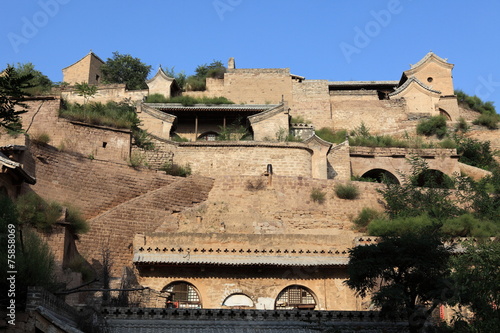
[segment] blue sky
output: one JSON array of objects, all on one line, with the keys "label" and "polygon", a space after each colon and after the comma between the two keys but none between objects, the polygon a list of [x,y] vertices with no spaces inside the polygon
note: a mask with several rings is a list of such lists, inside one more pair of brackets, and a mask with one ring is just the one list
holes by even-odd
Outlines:
[{"label": "blue sky", "polygon": [[298,0],[133,0],[18,0],[1,2],[3,16],[0,25],[0,65],[30,62],[54,81],[62,81],[61,69],[78,60],[92,50],[105,61],[115,51],[137,57],[156,70],[159,64],[192,74],[197,65],[219,60],[227,63],[228,57],[235,57],[237,68],[289,68],[293,74],[304,76],[308,79],[324,79],[333,81],[354,80],[399,80],[401,73],[431,50],[455,65],[453,73],[455,88],[494,102],[500,109],[500,1],[482,0],[471,1],[451,0],[374,0],[370,1]]}]

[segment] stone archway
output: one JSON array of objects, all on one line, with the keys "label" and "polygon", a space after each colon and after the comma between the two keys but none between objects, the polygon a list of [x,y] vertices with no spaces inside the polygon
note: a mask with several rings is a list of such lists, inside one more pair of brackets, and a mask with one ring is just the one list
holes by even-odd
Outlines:
[{"label": "stone archway", "polygon": [[448,189],[453,188],[453,180],[447,175],[440,170],[432,169],[426,169],[421,172],[413,183],[418,186],[422,187],[439,188],[446,188]]},{"label": "stone archway", "polygon": [[396,184],[400,184],[400,182],[396,176],[392,173],[384,169],[376,168],[377,169],[372,169],[364,173],[361,177],[361,178],[365,178],[372,179],[379,183],[383,183],[384,179],[392,183]]}]

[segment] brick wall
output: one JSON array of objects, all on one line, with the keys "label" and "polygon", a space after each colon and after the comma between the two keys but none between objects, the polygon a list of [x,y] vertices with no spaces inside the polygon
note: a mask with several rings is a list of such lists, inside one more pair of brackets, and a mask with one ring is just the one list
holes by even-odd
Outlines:
[{"label": "brick wall", "polygon": [[224,175],[229,174],[252,175],[259,175],[265,172],[268,164],[272,164],[275,175],[293,175],[298,176],[311,177],[311,152],[304,144],[298,143],[279,143],[281,144],[246,142],[243,141],[234,143],[216,142],[180,143],[174,154],[174,162],[181,165],[189,164],[193,172],[207,176]]},{"label": "brick wall", "polygon": [[[105,103],[109,101],[123,102],[128,100],[132,102],[141,101],[149,94],[149,90],[127,90],[125,84],[108,84],[104,85],[99,85],[97,92],[94,96],[89,99],[89,101],[94,102],[98,102]],[[77,92],[72,87],[68,87],[61,91],[60,95],[63,99],[73,103],[76,102],[82,104],[86,101],[83,96],[79,96]]]},{"label": "brick wall", "polygon": [[[347,240],[354,237],[351,219],[356,216],[363,207],[368,207],[383,210],[379,202],[380,196],[376,191],[380,184],[361,182],[354,182],[359,189],[361,194],[358,200],[345,200],[337,198],[334,193],[334,185],[342,181],[313,179],[305,177],[293,177],[273,176],[271,181],[267,176],[220,176],[215,178],[214,186],[210,193],[207,201],[198,207],[181,212],[178,217],[180,232],[214,232],[256,234],[318,234],[341,235]],[[311,193],[314,188],[318,188],[325,193],[325,202],[320,204],[311,200]]]},{"label": "brick wall", "polygon": [[247,104],[278,104],[283,100],[291,100],[291,91],[292,79],[290,75],[289,69],[230,69],[224,76],[224,96],[236,103]]},{"label": "brick wall", "polygon": [[170,183],[176,179],[161,172],[152,171],[145,169],[134,169],[126,165],[102,160],[93,160],[77,155],[61,152],[49,146],[41,146],[33,145],[31,150],[35,161],[37,184],[30,187],[36,192],[47,200],[55,200],[62,203],[68,202],[81,209],[86,218],[92,217],[119,204]]},{"label": "brick wall", "polygon": [[118,161],[125,161],[129,159],[131,135],[129,130],[121,130],[99,126],[95,126],[77,122],[73,122],[58,117],[58,113],[60,106],[60,98],[40,98],[26,102],[29,112],[22,114],[23,128],[32,139],[36,139],[41,134],[46,133],[50,138],[49,144],[61,150],[75,152],[90,157]]},{"label": "brick wall", "polygon": [[172,183],[127,201],[103,213],[89,221],[91,228],[89,232],[80,237],[79,250],[89,262],[99,263],[101,261],[102,249],[110,248],[113,265],[113,275],[119,277],[123,270],[124,266],[132,267],[132,244],[133,238],[136,233],[152,232],[161,226],[164,232],[177,231],[177,222],[174,214],[197,205],[205,200],[213,184],[212,179],[198,176],[193,176],[188,178],[176,178]]}]

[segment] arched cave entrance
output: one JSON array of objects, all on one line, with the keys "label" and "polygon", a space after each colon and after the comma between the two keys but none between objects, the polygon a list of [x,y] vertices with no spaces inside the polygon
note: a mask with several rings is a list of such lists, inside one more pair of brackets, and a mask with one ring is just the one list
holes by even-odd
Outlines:
[{"label": "arched cave entrance", "polygon": [[360,177],[368,180],[372,180],[375,182],[381,183],[385,180],[391,183],[396,184],[400,184],[400,183],[396,176],[390,172],[386,170],[382,169],[373,169],[364,173],[364,174]]},{"label": "arched cave entrance", "polygon": [[432,169],[426,169],[419,174],[417,178],[413,181],[413,185],[422,187],[437,188],[443,188],[450,189],[454,187],[453,180],[449,176],[442,172],[438,170]]}]

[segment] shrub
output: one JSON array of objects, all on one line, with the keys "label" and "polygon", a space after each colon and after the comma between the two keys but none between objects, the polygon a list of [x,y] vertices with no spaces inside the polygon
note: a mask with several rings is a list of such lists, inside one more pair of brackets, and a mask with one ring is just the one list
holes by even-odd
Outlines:
[{"label": "shrub", "polygon": [[31,135],[31,141],[36,144],[48,144],[50,141],[50,135],[45,132],[41,132],[43,133],[38,133]]},{"label": "shrub", "polygon": [[206,77],[201,77],[191,76],[186,79],[186,85],[185,83],[186,90],[191,91],[202,91],[206,90]]},{"label": "shrub", "polygon": [[291,117],[290,122],[290,123],[294,124],[310,124],[311,122],[310,120],[306,120],[302,117],[304,116],[297,116],[295,117]]},{"label": "shrub", "polygon": [[463,117],[460,117],[455,127],[455,131],[458,132],[463,132],[463,133],[467,132],[470,128],[470,127],[466,121]]},{"label": "shrub", "polygon": [[143,165],[145,159],[143,154],[139,152],[135,151],[133,151],[130,156],[128,163],[129,166],[135,168],[137,168]]},{"label": "shrub", "polygon": [[499,128],[498,124],[500,121],[500,115],[496,114],[490,114],[484,113],[486,114],[481,114],[478,118],[473,121],[473,124],[487,127],[489,129],[497,129]]},{"label": "shrub", "polygon": [[16,200],[16,206],[19,216],[19,223],[29,225],[45,232],[50,231],[54,224],[61,218],[62,210],[62,206],[54,202],[49,204],[34,192],[29,192],[22,195]]},{"label": "shrub", "polygon": [[459,162],[480,168],[488,170],[494,169],[498,167],[498,162],[495,161],[494,157],[496,153],[491,148],[490,141],[480,141],[476,139],[468,138],[460,136],[455,136],[454,139],[457,144],[457,152],[459,156],[460,154]]},{"label": "shrub", "polygon": [[253,180],[247,180],[246,185],[246,189],[249,191],[256,191],[263,190],[266,186],[265,181],[261,178]]},{"label": "shrub", "polygon": [[383,213],[380,212],[374,209],[365,207],[362,210],[358,215],[353,221],[353,223],[357,226],[358,230],[364,232],[371,221],[378,219],[383,217]]},{"label": "shrub", "polygon": [[360,194],[357,186],[351,183],[347,183],[349,184],[337,184],[335,187],[335,192],[337,196],[341,199],[354,200],[358,198]]},{"label": "shrub", "polygon": [[446,234],[455,237],[464,237],[468,236],[475,237],[483,237],[498,236],[500,233],[500,226],[493,222],[486,220],[481,220],[476,218],[471,214],[465,214],[455,218],[446,220],[444,222],[441,230]]},{"label": "shrub", "polygon": [[319,188],[313,188],[311,192],[310,197],[312,201],[317,203],[322,204],[325,202],[326,198],[326,193],[324,192]]},{"label": "shrub", "polygon": [[422,215],[409,217],[398,217],[390,220],[384,219],[375,219],[368,224],[367,228],[369,235],[385,237],[390,236],[397,236],[402,234],[411,232],[417,234],[429,229],[435,226],[435,222],[426,214]]},{"label": "shrub", "polygon": [[130,129],[136,127],[140,122],[135,111],[135,107],[127,104],[128,103],[118,103],[111,101],[104,104],[98,102],[82,105],[78,103],[72,103],[64,102],[59,111],[59,116],[71,120],[83,122],[90,124],[118,128]]},{"label": "shrub", "polygon": [[445,138],[445,139],[438,143],[441,148],[449,149],[453,149],[457,148],[457,142],[449,138]]},{"label": "shrub", "polygon": [[356,176],[351,176],[351,181],[369,182],[378,183],[378,180],[375,178],[368,177]]},{"label": "shrub", "polygon": [[156,93],[147,96],[145,102],[148,103],[167,103],[168,99],[162,94]]},{"label": "shrub", "polygon": [[466,94],[460,90],[456,90],[455,93],[457,97],[458,104],[465,105],[469,108],[482,114],[496,114],[495,108],[492,101],[483,102],[479,97],[475,96],[470,96]]},{"label": "shrub", "polygon": [[435,116],[425,120],[420,121],[417,127],[417,134],[428,136],[435,135],[439,138],[442,138],[447,134],[446,119],[444,116]]},{"label": "shrub", "polygon": [[160,170],[165,172],[166,174],[174,176],[186,177],[190,175],[191,175],[191,169],[189,165],[181,166],[172,162],[168,162],[163,164],[160,168]]},{"label": "shrub", "polygon": [[82,275],[82,282],[87,283],[85,282],[89,282],[94,279],[95,275],[96,275],[90,264],[81,256],[79,255],[75,255],[69,262],[66,268],[70,268],[73,272],[80,272]]},{"label": "shrub", "polygon": [[65,203],[67,210],[66,220],[69,224],[69,230],[75,235],[87,233],[89,231],[90,227],[86,220],[83,218],[81,213],[79,209],[75,207],[70,204]]},{"label": "shrub", "polygon": [[132,129],[132,137],[136,146],[145,150],[153,150],[155,149],[155,145],[147,131],[144,130],[137,127],[136,127]]},{"label": "shrub", "polygon": [[190,141],[186,138],[182,137],[177,134],[174,135],[170,137],[171,140],[177,142],[187,142]]},{"label": "shrub", "polygon": [[328,128],[324,127],[320,129],[315,131],[315,134],[322,139],[326,141],[339,144],[340,143],[344,142],[346,139],[347,132],[348,131],[344,130],[335,131],[330,128]]}]

